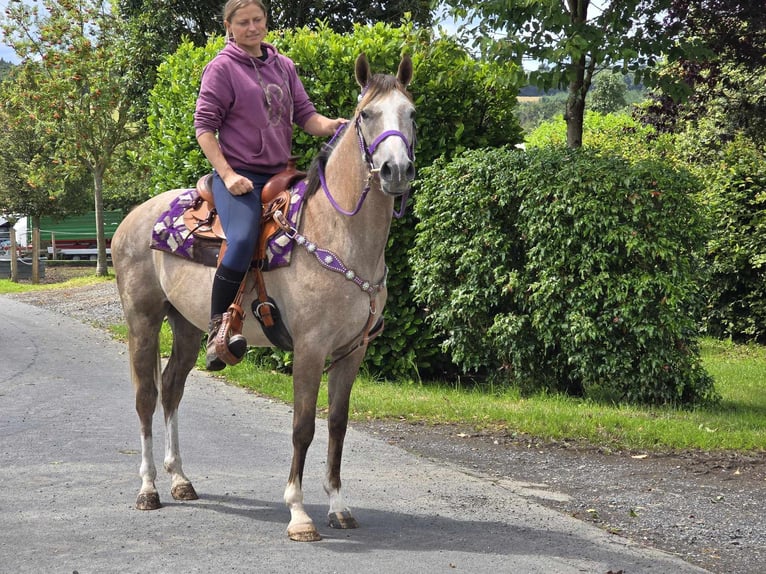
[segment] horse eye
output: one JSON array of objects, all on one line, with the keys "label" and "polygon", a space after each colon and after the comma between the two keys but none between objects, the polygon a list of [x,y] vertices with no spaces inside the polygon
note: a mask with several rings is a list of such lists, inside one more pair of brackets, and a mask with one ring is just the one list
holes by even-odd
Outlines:
[{"label": "horse eye", "polygon": [[367,113],[367,110],[362,110],[360,113],[360,117],[364,120],[365,120],[369,119],[370,115],[368,111]]}]

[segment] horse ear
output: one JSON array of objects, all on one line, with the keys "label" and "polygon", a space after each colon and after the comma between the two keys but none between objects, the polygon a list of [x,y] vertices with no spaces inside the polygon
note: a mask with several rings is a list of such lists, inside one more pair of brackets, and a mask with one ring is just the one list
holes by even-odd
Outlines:
[{"label": "horse ear", "polygon": [[402,58],[398,68],[397,74],[397,78],[402,85],[406,87],[408,86],[412,78],[413,72],[413,66],[411,58],[407,53]]},{"label": "horse ear", "polygon": [[370,69],[365,53],[360,53],[355,62],[355,73],[356,81],[363,90],[367,86],[370,76]]}]

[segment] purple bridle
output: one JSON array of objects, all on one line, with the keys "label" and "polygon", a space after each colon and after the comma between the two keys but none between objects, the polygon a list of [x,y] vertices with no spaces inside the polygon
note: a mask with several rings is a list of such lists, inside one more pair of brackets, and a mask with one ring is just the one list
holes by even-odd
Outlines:
[{"label": "purple bridle", "polygon": [[[338,212],[348,216],[356,215],[360,210],[370,189],[370,182],[373,175],[378,174],[380,170],[375,168],[372,157],[379,145],[386,139],[393,136],[398,137],[404,142],[407,150],[408,157],[412,162],[414,158],[414,144],[409,142],[404,134],[397,130],[387,130],[378,135],[368,147],[366,143],[360,127],[360,117],[359,114],[354,122],[360,149],[368,165],[370,176],[355,208],[350,211],[343,209],[336,201],[332,195],[326,183],[323,166],[318,165],[318,174],[322,188],[331,204]],[[409,192],[405,192],[402,196],[399,210],[394,209],[393,217],[401,218],[405,211]],[[328,145],[333,143],[345,129],[347,123],[338,128]]]}]

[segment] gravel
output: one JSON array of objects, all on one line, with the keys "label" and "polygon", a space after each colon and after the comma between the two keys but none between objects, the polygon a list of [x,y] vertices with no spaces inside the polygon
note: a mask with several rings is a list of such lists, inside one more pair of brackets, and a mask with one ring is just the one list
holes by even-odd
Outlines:
[{"label": "gravel", "polygon": [[[717,453],[695,452],[656,453],[617,452],[567,443],[545,443],[529,437],[498,433],[478,432],[469,426],[430,426],[399,421],[352,422],[355,429],[364,430],[413,453],[434,460],[455,465],[467,472],[500,481],[506,479],[527,483],[538,491],[540,503],[646,545],[662,549],[715,573],[766,573],[766,517],[762,509],[766,496],[766,455],[762,453]],[[49,289],[5,296],[34,305],[41,306],[100,327],[122,322],[123,317],[114,281],[71,289]],[[56,282],[75,272],[48,268],[45,282]]]}]

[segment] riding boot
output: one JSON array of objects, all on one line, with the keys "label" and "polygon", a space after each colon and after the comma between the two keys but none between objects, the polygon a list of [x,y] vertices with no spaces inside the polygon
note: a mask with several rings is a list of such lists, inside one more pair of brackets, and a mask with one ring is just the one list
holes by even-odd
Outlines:
[{"label": "riding boot", "polygon": [[[206,366],[208,370],[215,371],[222,370],[227,364],[216,354],[216,341],[222,322],[222,316],[234,300],[237,292],[246,272],[239,272],[220,265],[215,274],[211,298],[211,318],[208,331],[208,339],[206,349]],[[245,338],[242,334],[236,333],[230,336],[226,333],[226,345],[230,353],[237,359],[241,359],[247,351],[247,343]]]},{"label": "riding boot", "polygon": [[206,369],[209,371],[219,371],[225,368],[226,364],[217,356],[216,349],[216,344],[215,340],[222,322],[222,315],[218,314],[211,318],[208,329],[208,336],[206,348]]}]

